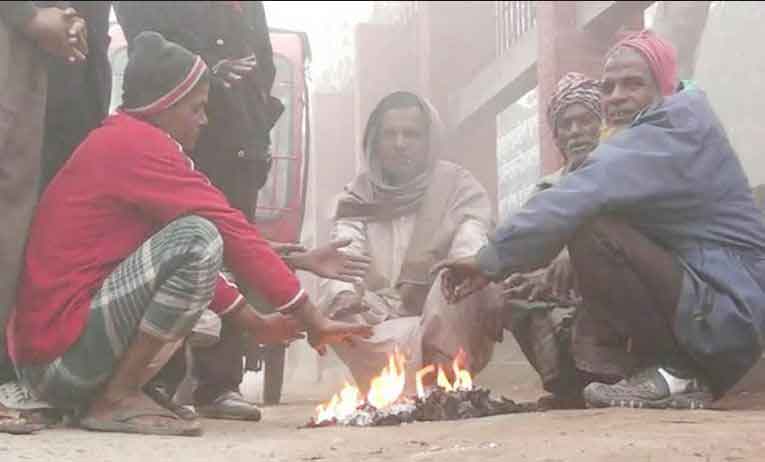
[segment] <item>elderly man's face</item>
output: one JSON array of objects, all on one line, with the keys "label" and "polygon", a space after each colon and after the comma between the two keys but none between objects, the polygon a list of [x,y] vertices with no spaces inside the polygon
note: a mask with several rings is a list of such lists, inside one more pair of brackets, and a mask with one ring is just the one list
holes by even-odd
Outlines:
[{"label": "elderly man's face", "polygon": [[383,115],[377,145],[376,153],[380,159],[385,178],[393,184],[404,184],[411,181],[424,171],[427,165],[428,143],[428,133],[426,120],[419,107],[392,108]]},{"label": "elderly man's face", "polygon": [[574,103],[565,107],[557,117],[557,145],[568,161],[578,167],[590,152],[596,148],[599,142],[601,123],[600,118],[582,104]]},{"label": "elderly man's face", "polygon": [[188,152],[194,148],[202,127],[207,124],[206,108],[208,100],[209,82],[200,82],[185,96],[170,108],[155,116],[155,123],[167,132]]},{"label": "elderly man's face", "polygon": [[636,51],[629,48],[622,48],[614,53],[608,60],[604,69],[602,95],[607,125],[611,128],[621,128],[629,125],[640,111],[661,100],[661,92],[645,59]]}]

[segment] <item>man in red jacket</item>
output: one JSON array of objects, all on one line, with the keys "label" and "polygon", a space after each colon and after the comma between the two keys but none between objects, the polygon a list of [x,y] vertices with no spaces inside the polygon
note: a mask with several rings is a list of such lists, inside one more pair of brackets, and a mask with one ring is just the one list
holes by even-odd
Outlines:
[{"label": "man in red jacket", "polygon": [[[347,340],[354,335],[371,336],[371,329],[328,320],[320,314],[301,288],[296,277],[243,215],[233,208],[205,176],[195,171],[184,151],[192,149],[205,119],[210,76],[202,58],[152,32],[143,33],[135,39],[134,50],[125,72],[123,109],[88,136],[48,187],[41,200],[32,225],[16,307],[7,329],[9,352],[23,383],[36,395],[62,407],[83,408],[82,427],[94,430],[193,436],[202,433],[197,421],[184,421],[151,400],[140,389],[157,369],[158,356],[188,335],[204,310],[209,309],[265,342],[292,339],[304,328],[310,343],[322,353],[326,344]],[[239,280],[258,291],[279,312],[270,316],[260,316],[219,272],[224,263]]]}]

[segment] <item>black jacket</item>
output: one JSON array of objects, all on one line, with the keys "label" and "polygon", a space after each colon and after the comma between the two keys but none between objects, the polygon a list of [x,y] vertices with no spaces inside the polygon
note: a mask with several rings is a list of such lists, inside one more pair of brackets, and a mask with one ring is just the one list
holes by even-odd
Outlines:
[{"label": "black jacket", "polygon": [[108,32],[111,1],[38,1],[34,4],[39,7],[47,7],[56,6],[61,8],[72,7],[86,20],[88,35],[88,54],[85,62],[73,64],[61,58],[48,56],[48,86],[46,98],[45,133],[43,149],[43,185],[48,183],[90,131],[98,127],[108,113],[111,93],[111,68],[108,56],[110,37]]},{"label": "black jacket", "polygon": [[217,79],[213,79],[208,106],[208,125],[202,132],[192,155],[199,169],[208,175],[215,185],[223,190],[231,203],[252,219],[258,190],[265,182],[270,166],[270,131],[283,110],[281,103],[270,95],[276,73],[263,2],[239,2],[243,11],[237,11],[231,2],[165,2],[115,1],[115,11],[129,44],[140,32],[151,30],[161,33],[166,39],[179,44],[202,57],[211,69],[222,59],[236,59],[256,54],[257,70],[254,76],[227,89]]}]

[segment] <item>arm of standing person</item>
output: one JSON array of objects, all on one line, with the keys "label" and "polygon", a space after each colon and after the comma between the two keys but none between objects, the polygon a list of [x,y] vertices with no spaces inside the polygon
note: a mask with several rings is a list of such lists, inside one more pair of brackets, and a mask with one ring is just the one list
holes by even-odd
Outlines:
[{"label": "arm of standing person", "polygon": [[272,44],[270,38],[269,30],[265,13],[265,9],[262,1],[250,2],[247,20],[249,23],[255,36],[255,41],[251,45],[255,51],[255,55],[257,62],[256,80],[260,89],[266,94],[270,94],[275,80],[276,71],[274,62]]},{"label": "arm of standing person", "polygon": [[13,1],[11,2],[0,2],[0,16],[7,23],[32,40],[42,49],[52,55],[66,58],[71,62],[84,61],[88,52],[87,39],[87,29],[84,19],[78,16],[76,11],[72,8],[61,9],[56,7],[39,8],[30,1]]}]

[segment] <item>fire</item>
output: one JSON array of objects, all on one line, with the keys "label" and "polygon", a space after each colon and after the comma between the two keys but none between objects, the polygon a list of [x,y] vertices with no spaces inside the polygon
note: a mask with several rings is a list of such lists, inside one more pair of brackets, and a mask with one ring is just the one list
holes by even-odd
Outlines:
[{"label": "fire", "polygon": [[[383,409],[401,400],[406,385],[405,356],[396,350],[393,354],[389,355],[387,364],[378,376],[372,379],[366,399],[366,403],[378,409]],[[426,394],[423,379],[433,373],[437,373],[436,384],[447,392],[473,389],[472,377],[469,371],[462,368],[466,357],[465,352],[461,349],[452,364],[452,370],[454,374],[454,383],[450,382],[442,366],[428,365],[415,373],[417,398],[424,398]],[[360,407],[365,404],[358,389],[346,383],[340,393],[333,396],[329,403],[317,407],[316,423],[335,420],[341,420],[350,416]]]},{"label": "fire", "polygon": [[317,422],[328,421],[334,419],[341,419],[350,416],[363,402],[360,398],[360,394],[358,389],[346,383],[339,395],[335,394],[327,405],[321,405],[317,407]]},{"label": "fire", "polygon": [[[466,355],[464,350],[460,349],[452,364],[452,370],[454,374],[455,381],[452,384],[440,364],[438,368],[436,384],[447,392],[465,390],[470,390],[473,388],[472,377],[468,370],[463,369],[462,365],[466,362]],[[423,396],[418,393],[418,396],[422,397]],[[428,366],[432,368],[434,366]]]},{"label": "fire", "polygon": [[404,368],[405,361],[405,357],[396,350],[394,355],[389,355],[389,359],[388,366],[384,368],[379,376],[372,379],[369,392],[367,398],[368,403],[378,409],[382,409],[395,402],[404,391],[406,380]]},{"label": "fire", "polygon": [[434,372],[436,366],[430,365],[420,370],[416,374],[416,389],[418,398],[424,398],[425,394],[425,390],[422,381],[424,377]]}]

